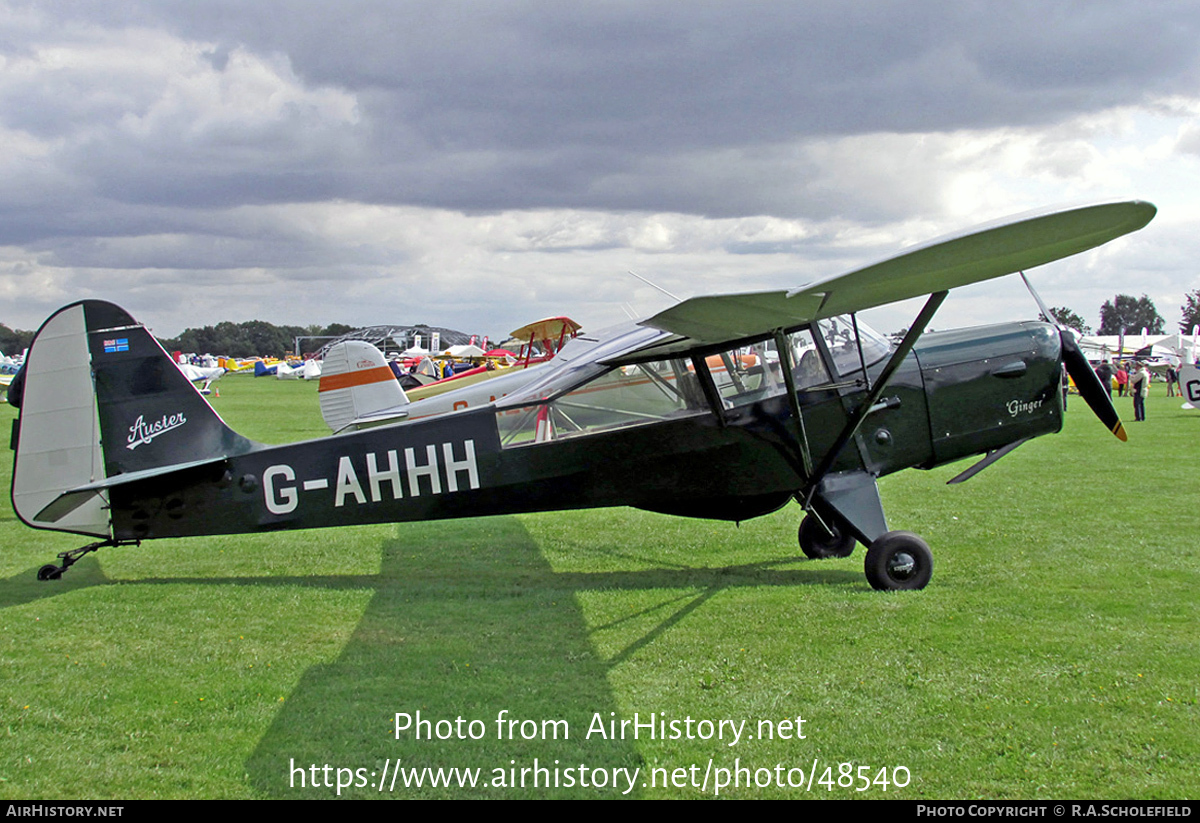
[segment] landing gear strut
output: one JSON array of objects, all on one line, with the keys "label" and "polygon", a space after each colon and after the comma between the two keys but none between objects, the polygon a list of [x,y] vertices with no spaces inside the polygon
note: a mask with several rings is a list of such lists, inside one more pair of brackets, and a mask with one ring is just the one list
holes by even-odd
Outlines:
[{"label": "landing gear strut", "polygon": [[73,550],[59,553],[58,558],[62,561],[62,565],[48,564],[44,565],[37,571],[37,580],[43,581],[60,579],[67,570],[85,555],[107,546],[132,545],[140,545],[140,541],[121,541],[110,539],[90,544]]}]

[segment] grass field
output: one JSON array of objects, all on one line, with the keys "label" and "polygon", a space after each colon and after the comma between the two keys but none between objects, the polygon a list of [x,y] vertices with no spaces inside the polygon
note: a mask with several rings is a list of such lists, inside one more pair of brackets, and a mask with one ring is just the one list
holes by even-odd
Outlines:
[{"label": "grass field", "polygon": [[[942,485],[964,466],[895,475],[880,482],[891,526],[920,532],[934,549],[936,567],[930,588],[917,593],[875,593],[863,578],[861,548],[848,560],[804,561],[796,546],[797,507],[738,526],[617,509],[240,537],[153,542],[89,555],[58,582],[38,583],[35,569],[83,539],[24,528],[5,501],[0,519],[0,796],[7,798],[294,798],[335,796],[335,788],[301,788],[292,765],[361,769],[363,777],[391,766],[479,768],[481,786],[407,788],[349,787],[341,796],[621,797],[628,784],[613,769],[641,769],[629,797],[712,797],[718,769],[749,768],[727,797],[1016,798],[1194,798],[1200,795],[1200,526],[1200,412],[1186,412],[1156,384],[1146,423],[1128,423],[1130,443],[1116,442],[1074,398],[1062,434],[1033,441],[961,487]],[[238,431],[269,443],[324,434],[312,384],[230,376],[213,404]],[[667,739],[585,737],[593,720],[631,720],[746,721],[741,740]],[[420,740],[394,732],[394,714],[420,712],[424,720],[481,720],[482,739]],[[498,739],[496,717],[565,722],[570,738],[522,739]],[[493,770],[530,768],[560,768],[560,788],[500,787]],[[759,722],[799,718],[805,739],[759,739]],[[585,764],[589,787],[565,787],[567,767],[577,782]],[[860,765],[872,785],[858,793]],[[4,431],[15,411],[2,406]]]}]

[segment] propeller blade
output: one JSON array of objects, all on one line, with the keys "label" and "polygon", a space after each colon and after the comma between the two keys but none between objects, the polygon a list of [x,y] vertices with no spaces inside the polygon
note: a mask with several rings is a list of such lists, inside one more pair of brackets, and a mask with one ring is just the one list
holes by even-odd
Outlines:
[{"label": "propeller blade", "polygon": [[1067,329],[1061,329],[1063,361],[1066,368],[1081,396],[1105,426],[1121,441],[1127,441],[1127,436],[1110,396],[1075,340],[1072,332]]},{"label": "propeller blade", "polygon": [[1063,361],[1068,374],[1074,382],[1081,396],[1105,426],[1122,442],[1127,442],[1127,435],[1112,402],[1110,395],[1080,349],[1072,331],[1057,321],[1022,271],[1020,276],[1038,305],[1041,312],[1046,321],[1053,324],[1059,329],[1062,346]]}]

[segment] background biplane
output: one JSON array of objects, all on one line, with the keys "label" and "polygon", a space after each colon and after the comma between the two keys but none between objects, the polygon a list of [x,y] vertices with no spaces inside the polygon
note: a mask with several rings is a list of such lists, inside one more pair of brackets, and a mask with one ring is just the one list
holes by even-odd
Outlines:
[{"label": "background biplane", "polygon": [[[1124,440],[1120,419],[1069,331],[1035,321],[921,335],[949,289],[1029,268],[1087,250],[1148,224],[1156,208],[1131,200],[1026,215],[916,248],[880,263],[794,289],[691,298],[638,323],[575,337],[547,364],[495,402],[336,436],[282,446],[256,444],[229,429],[168,358],[146,328],[113,304],[89,299],[63,308],[44,323],[30,349],[15,432],[14,509],[27,525],[100,537],[39,570],[39,579],[53,579],[88,551],[154,538],[265,531],[624,505],[670,514],[738,521],[766,514],[796,499],[808,513],[799,528],[800,546],[811,557],[848,555],[858,541],[867,546],[865,572],[872,586],[882,589],[921,589],[932,574],[932,554],[916,534],[888,529],[875,479],[908,467],[928,468],[975,455],[988,455],[954,480],[964,480],[1032,437],[1060,430],[1062,422],[1061,374],[1064,366],[1104,425]],[[894,347],[857,321],[858,310],[928,294],[905,339]]]}]

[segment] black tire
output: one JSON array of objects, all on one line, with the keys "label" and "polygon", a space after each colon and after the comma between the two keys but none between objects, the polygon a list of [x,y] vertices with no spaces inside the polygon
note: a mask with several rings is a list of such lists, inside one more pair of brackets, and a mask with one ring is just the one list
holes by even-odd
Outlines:
[{"label": "black tire", "polygon": [[46,564],[39,569],[37,573],[37,578],[39,581],[54,580],[60,579],[62,575],[63,569],[53,564]]},{"label": "black tire", "polygon": [[871,543],[867,552],[864,566],[866,577],[875,590],[918,590],[924,588],[930,581],[933,569],[932,553],[928,545],[918,535],[905,531],[892,531],[884,534]]},{"label": "black tire", "polygon": [[816,517],[806,516],[799,526],[798,537],[800,548],[806,556],[812,559],[843,558],[851,555],[857,540],[850,534],[845,532],[833,518],[827,516],[823,519],[832,529],[832,533],[827,530]]}]

